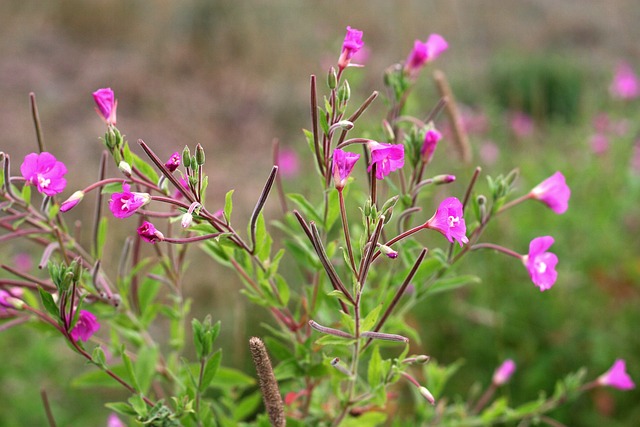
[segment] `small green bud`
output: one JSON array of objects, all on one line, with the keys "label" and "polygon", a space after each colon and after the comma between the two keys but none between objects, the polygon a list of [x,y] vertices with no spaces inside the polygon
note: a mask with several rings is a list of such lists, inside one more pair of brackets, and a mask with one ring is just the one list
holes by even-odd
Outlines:
[{"label": "small green bud", "polygon": [[205,162],[205,153],[203,148],[201,144],[197,144],[196,149],[195,160],[196,158],[196,163],[198,166],[202,166]]},{"label": "small green bud", "polygon": [[328,86],[331,90],[335,89],[337,85],[337,78],[336,69],[332,66],[329,71],[327,78],[327,82]]},{"label": "small green bud", "polygon": [[131,167],[128,163],[124,161],[120,161],[118,167],[118,168],[125,176],[130,177],[131,177],[132,173],[132,169]]},{"label": "small green bud", "polygon": [[350,88],[349,82],[345,80],[340,88],[339,87],[338,94],[338,99],[340,103],[342,103],[347,102],[350,98],[351,93]]},{"label": "small green bud", "polygon": [[390,124],[387,120],[383,120],[382,124],[383,128],[384,135],[387,142],[392,144],[395,143],[395,134]]},{"label": "small green bud", "polygon": [[188,146],[185,146],[182,153],[182,161],[183,165],[187,168],[189,168],[191,164],[191,154],[189,149]]}]

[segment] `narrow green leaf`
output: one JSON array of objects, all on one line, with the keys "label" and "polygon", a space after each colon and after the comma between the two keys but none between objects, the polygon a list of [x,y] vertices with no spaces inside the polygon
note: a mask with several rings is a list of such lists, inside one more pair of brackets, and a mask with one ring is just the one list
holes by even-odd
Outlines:
[{"label": "narrow green leaf", "polygon": [[225,198],[224,212],[224,216],[227,222],[231,223],[231,216],[233,207],[232,196],[235,190],[232,189],[226,193]]},{"label": "narrow green leaf", "polygon": [[137,380],[139,393],[147,394],[152,382],[154,376],[156,372],[156,365],[159,355],[157,346],[142,346],[138,353],[135,365],[135,376]]},{"label": "narrow green leaf", "polygon": [[26,184],[25,184],[22,189],[21,196],[22,194],[22,198],[27,205],[29,205],[31,200],[31,186]]},{"label": "narrow green leaf", "polygon": [[383,381],[382,374],[382,360],[379,349],[379,345],[374,345],[373,348],[371,357],[368,366],[368,372],[367,377],[370,388],[375,388]]},{"label": "narrow green leaf", "polygon": [[208,360],[205,365],[201,383],[200,386],[200,393],[204,392],[209,386],[216,375],[220,367],[222,356],[222,352],[219,348]]},{"label": "narrow green leaf", "polygon": [[[124,345],[121,348],[121,355],[125,368],[127,374],[131,383],[133,383],[133,386],[136,391],[139,391],[140,389],[135,373],[134,367],[130,358],[127,354]],[[135,408],[133,404],[131,405]]]},{"label": "narrow green leaf", "polygon": [[309,220],[314,221],[318,224],[322,224],[323,220],[318,211],[302,194],[291,193],[286,196],[294,202],[301,211]]},{"label": "narrow green leaf", "polygon": [[60,315],[59,310],[51,294],[50,294],[40,287],[38,287],[39,295],[40,293],[40,298],[46,311],[58,321]]},{"label": "narrow green leaf", "polygon": [[361,323],[361,331],[371,331],[377,321],[380,314],[382,308],[381,304],[377,306],[372,310],[368,313]]},{"label": "narrow green leaf", "polygon": [[252,415],[257,411],[258,407],[262,401],[262,394],[258,391],[251,394],[243,399],[232,409],[233,413],[233,417],[236,421],[240,421],[245,419]]},{"label": "narrow green leaf", "polygon": [[157,183],[159,178],[157,173],[152,166],[133,153],[131,155],[133,162],[133,166],[139,169],[143,176],[145,176],[150,182]]},{"label": "narrow green leaf", "polygon": [[99,222],[98,229],[97,238],[95,243],[96,259],[102,259],[103,251],[106,240],[108,225],[107,217],[102,217]]}]

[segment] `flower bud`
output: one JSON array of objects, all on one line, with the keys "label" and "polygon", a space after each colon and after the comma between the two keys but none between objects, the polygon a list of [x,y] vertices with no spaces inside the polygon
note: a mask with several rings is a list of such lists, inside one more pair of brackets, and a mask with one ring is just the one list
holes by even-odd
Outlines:
[{"label": "flower bud", "polygon": [[191,166],[191,154],[189,149],[186,145],[182,152],[182,162],[185,167],[188,168]]},{"label": "flower bud", "polygon": [[443,184],[447,184],[455,181],[456,177],[453,175],[438,175],[433,178],[433,183],[437,185]]},{"label": "flower bud", "polygon": [[84,192],[82,191],[76,191],[65,201],[60,205],[60,207],[59,211],[62,212],[66,212],[70,210],[76,206],[83,198],[84,196]]},{"label": "flower bud", "polygon": [[379,244],[378,246],[381,252],[382,253],[388,257],[392,259],[396,259],[398,256],[398,252],[394,250],[390,247],[382,244]]},{"label": "flower bud", "polygon": [[124,161],[120,161],[118,165],[118,168],[125,176],[130,177],[131,177],[132,172],[132,168],[131,167],[128,163],[123,160]]},{"label": "flower bud", "polygon": [[516,367],[515,362],[511,359],[507,359],[498,367],[494,373],[492,380],[494,385],[499,386],[504,384],[509,381],[510,377],[512,376],[515,371]]},{"label": "flower bud", "polygon": [[192,214],[187,212],[188,213],[183,214],[181,221],[181,224],[183,228],[188,228],[191,224],[193,220],[193,218]]},{"label": "flower bud", "polygon": [[173,172],[180,166],[180,162],[181,156],[178,152],[174,152],[170,157],[165,164],[165,167],[170,171],[168,172]]},{"label": "flower bud", "polygon": [[435,403],[435,399],[431,393],[426,387],[422,386],[418,388],[421,395],[432,405],[436,404]]},{"label": "flower bud", "polygon": [[196,158],[196,163],[198,166],[202,166],[205,162],[205,153],[203,148],[201,144],[197,144],[196,149],[195,160]]},{"label": "flower bud", "polygon": [[337,84],[337,78],[336,69],[332,66],[329,71],[327,78],[327,83],[328,87],[332,90],[336,88]]},{"label": "flower bud", "polygon": [[342,103],[348,101],[350,98],[351,93],[350,88],[349,82],[345,80],[338,90],[338,101]]}]

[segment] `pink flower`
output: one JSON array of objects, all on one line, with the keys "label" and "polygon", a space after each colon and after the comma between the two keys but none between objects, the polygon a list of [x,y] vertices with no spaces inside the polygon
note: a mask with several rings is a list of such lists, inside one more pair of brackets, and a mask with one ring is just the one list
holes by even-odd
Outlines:
[{"label": "pink flower", "polygon": [[596,133],[590,138],[590,142],[591,148],[594,154],[599,155],[603,155],[608,151],[609,147],[609,138],[605,135],[600,133]]},{"label": "pink flower", "polygon": [[440,232],[452,243],[456,240],[461,247],[469,241],[466,235],[466,225],[463,216],[462,204],[456,197],[449,197],[442,201],[433,217],[425,223],[424,227],[436,230]]},{"label": "pink flower", "polygon": [[619,99],[628,100],[636,98],[640,95],[640,80],[629,64],[625,62],[620,62],[616,68],[615,74],[609,90],[612,96]]},{"label": "pink flower", "polygon": [[356,29],[352,29],[349,25],[347,28],[347,32],[344,39],[341,54],[338,63],[339,68],[342,70],[348,66],[354,54],[360,50],[364,46],[364,42],[362,40],[363,32]]},{"label": "pink flower", "polygon": [[117,100],[115,100],[114,93],[110,88],[103,88],[99,89],[93,93],[93,97],[96,104],[97,105],[96,110],[103,120],[109,125],[116,125],[116,120]]},{"label": "pink flower", "polygon": [[62,177],[67,173],[66,166],[51,154],[46,151],[41,153],[33,153],[26,155],[20,169],[22,174],[26,181],[37,187],[37,191],[47,196],[53,196],[63,191],[66,186],[66,179]]},{"label": "pink flower", "polygon": [[421,148],[422,161],[427,164],[431,162],[434,153],[438,143],[441,139],[442,135],[439,131],[433,128],[426,132],[423,144]]},{"label": "pink flower", "polygon": [[60,207],[59,211],[62,212],[66,212],[70,210],[76,206],[83,198],[84,196],[84,192],[82,191],[76,191],[66,200],[60,205]]},{"label": "pink flower", "polygon": [[107,427],[126,427],[125,425],[115,413],[112,413],[108,418],[107,423]]},{"label": "pink flower", "polygon": [[442,53],[448,49],[448,44],[444,38],[438,34],[431,34],[425,43],[415,39],[414,46],[407,59],[405,65],[405,71],[414,78],[424,65],[434,60]]},{"label": "pink flower", "polygon": [[557,172],[539,184],[531,190],[530,195],[529,196],[541,201],[551,208],[555,213],[560,214],[564,213],[568,208],[568,203],[571,193],[569,188],[566,183],[565,178],[562,173]]},{"label": "pink flower", "polygon": [[174,172],[180,165],[181,161],[181,154],[177,152],[174,152],[165,164],[165,166],[170,172]]},{"label": "pink flower", "polygon": [[545,251],[551,247],[554,242],[553,236],[544,236],[533,239],[530,243],[529,253],[522,256],[522,260],[528,271],[534,284],[542,291],[549,289],[553,286],[557,278],[557,273],[555,269],[558,259],[556,255]]},{"label": "pink flower", "polygon": [[297,176],[299,172],[299,161],[297,153],[293,150],[284,148],[278,152],[278,162],[279,172],[283,177],[290,178]]},{"label": "pink flower", "polygon": [[504,384],[509,381],[510,378],[516,370],[516,366],[515,362],[511,359],[507,359],[498,367],[494,373],[492,380],[493,384],[499,386]]},{"label": "pink flower", "polygon": [[100,329],[100,325],[95,315],[90,312],[85,310],[81,310],[76,323],[73,329],[71,330],[70,335],[73,341],[81,340],[85,342],[88,341],[91,336]]},{"label": "pink flower", "polygon": [[9,293],[9,292],[3,289],[0,289],[0,314],[4,314],[7,312],[7,308],[13,309],[15,307],[7,300],[13,296]]},{"label": "pink flower", "polygon": [[608,386],[622,390],[629,390],[635,388],[635,384],[627,373],[626,370],[625,361],[621,359],[617,359],[609,370],[603,374],[596,380],[599,385],[604,386]]},{"label": "pink flower", "polygon": [[368,143],[371,155],[371,162],[368,168],[369,173],[375,163],[376,165],[376,178],[380,180],[394,171],[403,167],[404,165],[404,146],[401,144],[389,144],[372,141]]},{"label": "pink flower", "polygon": [[528,114],[521,112],[515,112],[510,115],[510,126],[512,130],[516,137],[521,138],[527,137],[533,134],[535,129],[535,125],[533,119]]},{"label": "pink flower", "polygon": [[157,230],[153,224],[145,220],[137,230],[138,235],[145,241],[153,244],[155,242],[164,240],[164,236],[161,232]]},{"label": "pink flower", "polygon": [[344,188],[347,180],[360,156],[359,154],[347,152],[336,148],[333,154],[333,174],[335,187],[338,189]]},{"label": "pink flower", "polygon": [[113,214],[117,218],[126,218],[134,214],[136,210],[150,202],[150,195],[146,193],[131,192],[129,184],[123,183],[123,193],[113,193],[111,199],[109,202],[109,207]]}]

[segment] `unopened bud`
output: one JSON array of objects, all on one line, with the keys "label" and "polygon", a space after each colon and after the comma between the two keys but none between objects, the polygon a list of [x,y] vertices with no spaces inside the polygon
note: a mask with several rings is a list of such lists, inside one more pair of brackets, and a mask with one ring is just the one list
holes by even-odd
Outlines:
[{"label": "unopened bud", "polygon": [[84,192],[82,191],[76,191],[65,201],[60,205],[60,207],[59,211],[62,212],[66,212],[70,210],[74,207],[82,200],[84,196]]},{"label": "unopened bud", "polygon": [[336,124],[340,126],[343,130],[349,130],[353,129],[354,125],[353,123],[347,120],[342,120],[336,123]]},{"label": "unopened bud", "polygon": [[498,367],[494,373],[492,380],[493,384],[499,386],[504,384],[509,381],[510,378],[513,374],[515,372],[516,366],[515,362],[511,359],[507,359]]},{"label": "unopened bud", "polygon": [[337,78],[336,69],[332,66],[329,71],[327,78],[327,83],[328,87],[332,90],[336,88],[337,84]]},{"label": "unopened bud", "polygon": [[436,404],[435,403],[435,399],[429,390],[425,387],[422,386],[418,388],[421,395],[432,405]]},{"label": "unopened bud", "polygon": [[182,152],[182,161],[183,165],[187,168],[191,167],[191,154],[189,149],[186,145]]},{"label": "unopened bud", "polygon": [[350,88],[349,82],[345,80],[338,90],[338,100],[342,103],[348,101],[350,98],[351,93]]},{"label": "unopened bud", "polygon": [[453,175],[438,175],[433,178],[433,180],[434,184],[438,185],[443,184],[447,184],[455,181],[456,177]]},{"label": "unopened bud", "polygon": [[203,148],[201,144],[197,144],[196,149],[195,159],[198,166],[202,166],[205,162],[205,153]]},{"label": "unopened bud", "polygon": [[379,244],[378,246],[381,252],[382,253],[388,257],[392,259],[396,259],[398,256],[398,252],[394,250],[390,247],[382,244]]},{"label": "unopened bud", "polygon": [[193,218],[192,214],[187,212],[188,213],[183,214],[181,221],[181,224],[183,228],[188,228],[191,224],[193,220]]},{"label": "unopened bud", "polygon": [[132,172],[132,168],[131,167],[128,163],[124,161],[120,161],[118,165],[118,168],[125,176],[130,177],[131,177]]}]

